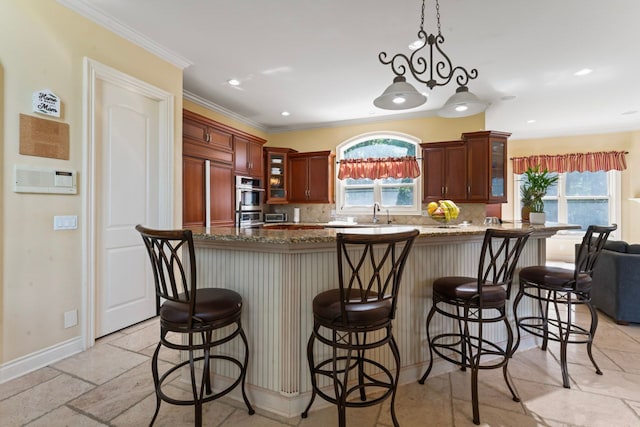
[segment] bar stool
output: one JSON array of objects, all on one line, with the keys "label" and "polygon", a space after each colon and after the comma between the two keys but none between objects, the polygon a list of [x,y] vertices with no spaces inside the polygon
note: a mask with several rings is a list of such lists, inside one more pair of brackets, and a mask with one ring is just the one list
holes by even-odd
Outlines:
[{"label": "bar stool", "polygon": [[[532,231],[486,229],[481,251],[477,277],[462,277],[458,276],[437,278],[433,283],[433,305],[427,317],[426,326],[430,357],[428,368],[419,381],[423,385],[433,366],[433,353],[450,362],[460,366],[463,372],[469,367],[472,372],[472,392],[473,422],[479,425],[478,378],[478,370],[483,369],[503,368],[503,376],[515,402],[520,400],[508,377],[507,366],[512,353],[513,333],[506,315],[506,302],[509,298],[515,269],[522,250]],[[430,333],[430,324],[436,313],[456,321],[458,326],[458,332],[445,332],[432,337]],[[487,339],[484,335],[485,324],[503,322],[507,335],[507,343],[503,346]]]},{"label": "bar stool", "polygon": [[[413,229],[408,231],[370,234],[356,234],[340,233],[336,234],[338,263],[338,288],[319,293],[313,300],[314,325],[307,347],[307,356],[311,375],[312,391],[310,402],[301,416],[306,418],[317,394],[337,406],[340,427],[346,426],[346,407],[372,406],[391,396],[391,414],[394,426],[398,426],[394,405],[400,365],[400,357],[398,347],[392,333],[392,327],[403,270],[414,241],[420,231]],[[395,362],[395,371],[370,357],[370,351],[388,344]],[[316,340],[332,349],[330,358],[316,362],[314,355],[314,344]],[[320,377],[330,378],[333,391],[320,389],[318,382]],[[354,371],[354,381],[350,382],[348,376]],[[376,391],[382,391],[381,395],[372,396]],[[356,395],[360,400],[349,399]]]},{"label": "bar stool", "polygon": [[[153,230],[137,224],[136,229],[141,235],[146,247],[151,263],[157,296],[164,300],[159,310],[160,322],[160,339],[152,358],[152,372],[156,395],[156,408],[150,426],[155,422],[162,401],[177,405],[195,405],[195,426],[202,426],[202,405],[227,394],[241,383],[242,395],[250,415],[255,414],[245,392],[245,381],[249,352],[247,339],[241,325],[242,297],[233,290],[217,288],[196,289],[196,267],[192,232],[188,230]],[[172,373],[188,364],[193,398],[184,400],[175,399],[164,393],[162,386]],[[238,367],[239,374],[233,383],[214,394],[211,383],[211,361],[216,359],[228,362]],[[158,354],[162,346],[175,350],[188,352],[188,359],[170,368],[160,376],[158,370]],[[244,360],[225,355],[215,355],[211,353],[213,348],[230,341],[239,336],[244,346]],[[202,379],[196,379],[195,362],[203,361]],[[167,336],[170,331],[181,338],[170,340]],[[184,264],[183,259],[188,260],[188,264]],[[183,336],[187,343],[183,344]]]},{"label": "bar stool", "polygon": [[[570,388],[567,364],[567,344],[586,344],[588,355],[598,375],[603,375],[592,355],[592,345],[598,323],[597,312],[591,303],[591,294],[593,269],[610,233],[618,228],[615,224],[611,226],[589,226],[577,251],[574,270],[553,267],[537,266],[523,268],[519,273],[520,285],[513,307],[517,330],[517,338],[514,350],[520,345],[520,329],[542,339],[541,350],[546,351],[549,340],[560,343],[561,368],[564,388]],[[539,315],[534,316],[518,317],[517,308],[524,295],[537,301]],[[573,305],[585,305],[590,311],[590,325],[586,327],[577,324],[573,311]],[[550,316],[550,305],[554,308],[554,317]],[[565,309],[567,313],[562,313],[561,306]],[[563,321],[563,314],[567,317]]]}]

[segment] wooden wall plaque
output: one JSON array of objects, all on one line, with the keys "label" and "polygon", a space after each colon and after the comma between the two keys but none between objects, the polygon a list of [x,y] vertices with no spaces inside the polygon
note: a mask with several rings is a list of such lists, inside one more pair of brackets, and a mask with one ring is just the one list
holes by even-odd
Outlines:
[{"label": "wooden wall plaque", "polygon": [[19,154],[67,160],[69,159],[69,124],[30,116],[24,114],[20,114],[20,133]]}]

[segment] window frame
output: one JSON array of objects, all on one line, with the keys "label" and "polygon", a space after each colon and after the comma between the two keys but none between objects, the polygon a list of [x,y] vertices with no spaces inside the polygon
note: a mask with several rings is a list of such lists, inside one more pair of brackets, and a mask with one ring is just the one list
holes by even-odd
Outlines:
[{"label": "window frame", "polygon": [[[415,145],[416,156],[421,174],[411,182],[403,185],[413,187],[414,193],[414,199],[411,206],[391,206],[382,204],[382,189],[385,187],[400,187],[404,184],[384,184],[381,180],[377,179],[373,181],[373,203],[379,203],[382,210],[386,212],[388,210],[389,214],[398,216],[403,215],[421,215],[422,209],[422,176],[423,170],[421,158],[421,140],[414,136],[402,133],[390,131],[376,131],[355,136],[344,141],[336,147],[336,161],[338,162],[344,158],[344,152],[353,146],[368,140],[377,139],[393,139],[403,141]],[[369,215],[372,213],[373,205],[349,207],[345,205],[345,191],[346,185],[343,180],[337,179],[339,168],[336,168],[334,179],[335,179],[335,193],[336,215]]]},{"label": "window frame", "polygon": [[[568,200],[595,199],[608,200],[609,216],[609,220],[611,224],[618,224],[618,228],[611,234],[611,238],[618,239],[621,234],[620,223],[621,225],[621,172],[616,170],[606,171],[607,183],[607,196],[567,196],[565,187],[566,185],[566,172],[558,173],[559,176],[557,196],[545,196],[542,200],[557,200],[558,206],[558,223],[567,223],[568,219]],[[522,174],[514,174],[514,208],[514,219],[521,222],[521,206],[520,185]],[[562,230],[557,232],[558,237],[564,236],[571,238],[584,235],[584,230]]]}]

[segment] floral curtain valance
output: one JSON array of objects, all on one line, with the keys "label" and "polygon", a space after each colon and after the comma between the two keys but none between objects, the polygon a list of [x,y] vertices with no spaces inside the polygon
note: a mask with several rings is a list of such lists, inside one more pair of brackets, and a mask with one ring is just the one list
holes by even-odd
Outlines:
[{"label": "floral curtain valance", "polygon": [[626,160],[624,151],[611,151],[607,152],[574,153],[557,155],[534,155],[526,157],[513,157],[513,170],[514,174],[521,174],[529,168],[539,165],[541,170],[546,170],[559,173],[570,172],[583,172],[587,171],[591,172],[602,171],[617,170],[621,171],[626,169]]},{"label": "floral curtain valance", "polygon": [[420,176],[420,169],[416,158],[411,156],[396,158],[378,158],[356,159],[344,159],[339,162],[339,168],[338,179],[344,179],[348,178],[357,179],[410,178],[415,178]]}]

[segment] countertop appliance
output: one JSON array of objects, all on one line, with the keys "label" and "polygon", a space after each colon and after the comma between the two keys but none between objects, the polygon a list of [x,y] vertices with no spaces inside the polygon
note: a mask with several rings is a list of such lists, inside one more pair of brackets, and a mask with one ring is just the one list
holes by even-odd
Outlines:
[{"label": "countertop appliance", "polygon": [[282,223],[287,222],[287,214],[285,213],[264,213],[264,222],[267,223]]}]

